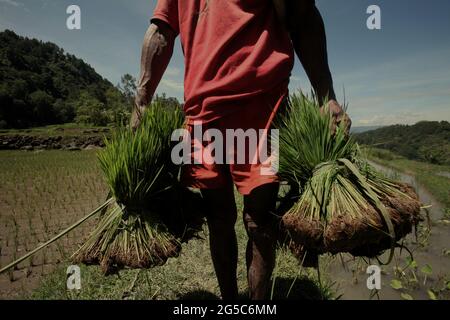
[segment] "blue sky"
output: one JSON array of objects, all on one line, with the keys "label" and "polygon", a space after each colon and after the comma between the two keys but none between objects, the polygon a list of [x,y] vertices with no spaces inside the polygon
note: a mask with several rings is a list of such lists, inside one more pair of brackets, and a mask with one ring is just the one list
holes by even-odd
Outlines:
[{"label": "blue sky", "polygon": [[[327,29],[330,65],[334,76],[336,90],[342,102],[344,88],[350,114],[356,126],[383,125],[398,123],[414,123],[420,120],[450,120],[450,0],[348,0],[344,1],[330,0],[316,0],[324,18]],[[0,0],[0,30],[11,29],[19,34],[53,42],[88,62],[102,75],[115,84],[125,72],[138,76],[140,50],[142,39],[157,0]],[[173,58],[158,91],[183,99],[183,56],[178,43]],[[66,8],[71,4],[80,5],[82,12],[82,30],[71,31],[66,28]],[[369,31],[366,26],[366,8],[373,4],[380,6],[382,13],[382,30]],[[291,82],[291,89],[310,90],[310,86],[297,60]]]}]

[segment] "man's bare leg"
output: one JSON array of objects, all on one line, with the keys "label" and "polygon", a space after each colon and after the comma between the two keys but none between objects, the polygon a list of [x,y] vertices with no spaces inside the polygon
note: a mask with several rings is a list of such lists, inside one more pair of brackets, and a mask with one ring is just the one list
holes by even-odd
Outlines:
[{"label": "man's bare leg", "polygon": [[208,210],[207,222],[209,230],[209,234],[211,254],[222,297],[225,300],[230,300],[238,298],[237,277],[237,268],[238,250],[235,229],[235,225],[237,217],[237,211],[235,201],[233,183],[229,187],[213,190],[201,190]]},{"label": "man's bare leg", "polygon": [[277,224],[274,214],[275,210],[279,184],[275,183],[262,186],[256,189],[249,195],[244,197],[244,224],[249,238],[246,253],[249,293],[251,300],[259,300],[266,299],[270,285],[270,280],[275,264]]}]

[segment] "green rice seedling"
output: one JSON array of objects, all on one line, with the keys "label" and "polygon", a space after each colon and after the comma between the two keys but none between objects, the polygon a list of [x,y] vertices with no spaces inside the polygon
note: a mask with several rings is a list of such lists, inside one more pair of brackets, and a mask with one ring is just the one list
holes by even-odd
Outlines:
[{"label": "green rice seedling", "polygon": [[[188,204],[198,198],[178,184],[179,167],[173,164],[170,157],[173,144],[171,138],[173,131],[182,127],[184,123],[183,113],[177,109],[168,110],[160,103],[154,103],[145,114],[142,123],[136,132],[123,128],[112,134],[111,140],[106,140],[106,147],[98,156],[101,168],[104,174],[114,202],[107,212],[101,215],[100,221],[86,242],[74,255],[74,260],[92,264],[100,264],[104,272],[108,273],[124,267],[139,268],[147,268],[165,263],[168,258],[177,256],[181,249],[181,243],[188,232],[186,219],[189,210],[194,211],[197,206]],[[198,226],[204,221],[200,217]]]},{"label": "green rice seedling", "polygon": [[47,219],[45,219],[42,212],[39,212],[39,216],[43,227],[44,227],[45,234],[49,234],[49,228]]},{"label": "green rice seedling", "polygon": [[[13,210],[13,214],[11,218],[12,226],[14,231],[13,232],[13,241],[12,245],[13,249],[12,255],[13,259],[15,259],[17,254],[18,246],[18,227],[17,222],[15,217],[15,213]],[[9,279],[11,282],[15,281],[14,272],[14,270],[17,270],[17,267],[13,269],[10,269],[8,273]]]},{"label": "green rice seedling", "polygon": [[[26,209],[25,211],[27,216],[28,226],[29,231],[29,235],[32,240],[33,244],[37,242],[36,232],[32,222],[33,214],[32,210]],[[32,256],[29,261],[30,261],[30,267],[33,267],[34,265],[34,257]],[[28,251],[28,248],[27,249]]]},{"label": "green rice seedling", "polygon": [[[39,212],[39,217],[44,228],[44,234],[46,235],[50,235],[50,231],[48,226],[47,219],[45,219],[43,214],[41,213],[43,212]],[[43,252],[42,261],[42,265],[48,264],[47,263],[47,256],[45,251]],[[44,235],[44,242],[47,241],[47,240]],[[44,270],[42,266],[42,275],[44,272]]]},{"label": "green rice seedling", "polygon": [[[15,258],[19,247],[19,226],[17,222],[16,215],[15,211],[13,211],[12,220],[14,233],[13,234],[13,258]],[[15,270],[17,270],[17,266],[16,265]]]},{"label": "green rice seedling", "polygon": [[331,129],[331,115],[328,111],[320,112],[318,102],[301,94],[294,94],[286,113],[277,120],[277,125],[280,129],[280,167],[279,174],[282,179],[301,191],[296,202],[283,217],[283,224],[292,238],[290,245],[293,252],[300,252],[299,247],[305,247],[309,252],[324,253],[332,253],[349,252],[356,256],[375,257],[388,248],[393,248],[396,242],[412,231],[412,227],[419,222],[420,204],[416,194],[410,186],[385,178],[373,170],[367,162],[362,159],[358,146],[354,140],[346,134],[344,124],[340,125],[334,134]]}]

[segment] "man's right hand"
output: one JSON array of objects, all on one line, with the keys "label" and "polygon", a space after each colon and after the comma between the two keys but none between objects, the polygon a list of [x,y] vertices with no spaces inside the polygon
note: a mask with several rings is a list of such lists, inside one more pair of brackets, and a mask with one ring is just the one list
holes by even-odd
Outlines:
[{"label": "man's right hand", "polygon": [[131,118],[131,127],[134,131],[135,130],[140,126],[142,119],[149,102],[148,101],[147,95],[145,91],[145,89],[139,88],[138,88],[135,99],[134,106]]},{"label": "man's right hand", "polygon": [[332,99],[326,104],[326,106],[321,107],[321,112],[324,113],[326,109],[330,113],[332,117],[332,121],[331,128],[333,135],[336,133],[337,127],[341,125],[342,124],[344,124],[344,129],[347,136],[349,135],[352,123],[351,119],[342,107],[336,100]]}]

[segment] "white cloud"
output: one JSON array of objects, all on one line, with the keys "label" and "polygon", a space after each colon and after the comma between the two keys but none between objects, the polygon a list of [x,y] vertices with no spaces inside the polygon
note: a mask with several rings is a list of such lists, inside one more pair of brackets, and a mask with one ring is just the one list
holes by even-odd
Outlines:
[{"label": "white cloud", "polygon": [[377,115],[367,118],[361,119],[357,121],[357,125],[362,126],[379,126],[377,125],[385,126],[397,124],[412,124],[416,123],[421,120],[425,120],[425,113],[414,113],[405,112],[401,113],[382,115]]},{"label": "white cloud", "polygon": [[175,80],[165,78],[163,79],[162,79],[159,86],[158,85],[157,93],[160,94],[164,93],[168,96],[173,97],[175,97],[181,101],[184,101],[184,87],[183,83]]},{"label": "white cloud", "polygon": [[339,88],[345,86],[347,100],[349,104],[349,112],[355,126],[406,124],[412,124],[424,120],[450,120],[450,76],[448,72],[448,58],[450,48],[442,50],[423,52],[414,54],[395,60],[377,65],[369,65],[365,68],[352,71],[346,74],[335,74],[335,82],[337,93],[340,94]]},{"label": "white cloud", "polygon": [[24,6],[23,5],[23,4],[19,2],[12,0],[0,0],[0,4],[1,3],[9,5],[16,7]]},{"label": "white cloud", "polygon": [[181,93],[184,89],[184,88],[183,84],[173,80],[169,79],[164,79],[161,81],[161,85],[162,84],[169,88],[177,91],[181,91]]},{"label": "white cloud", "polygon": [[181,74],[181,70],[179,68],[175,67],[168,67],[165,72],[165,75],[168,76],[175,77],[180,75]]}]

